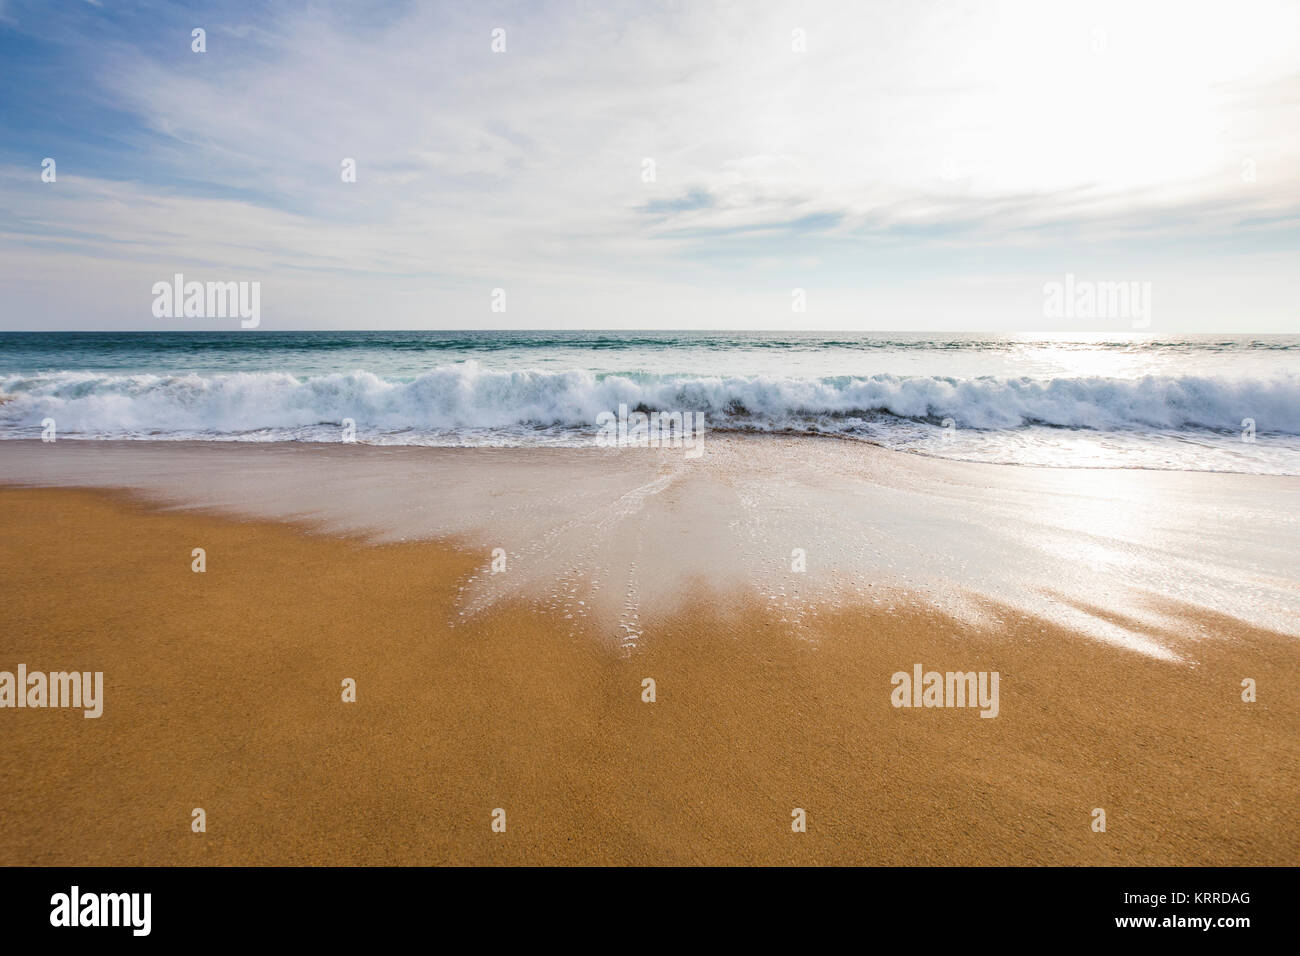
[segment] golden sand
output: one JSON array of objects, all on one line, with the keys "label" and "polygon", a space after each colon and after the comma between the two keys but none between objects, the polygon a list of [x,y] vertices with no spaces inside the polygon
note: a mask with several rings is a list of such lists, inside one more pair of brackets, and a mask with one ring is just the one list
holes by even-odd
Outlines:
[{"label": "golden sand", "polygon": [[[0,669],[104,671],[104,715],[95,721],[72,709],[0,709],[0,863],[7,864],[967,864],[1300,864],[1300,793],[1297,789],[1300,659],[1294,640],[1203,613],[1187,616],[1189,639],[1169,634],[1192,664],[1164,662],[1099,643],[1009,610],[985,633],[921,608],[893,613],[873,607],[820,616],[796,635],[746,595],[694,595],[686,612],[647,622],[642,646],[626,655],[605,635],[514,605],[485,612],[453,628],[456,588],[480,561],[443,542],[373,546],[292,527],[147,508],[119,496],[79,490],[0,489]],[[889,676],[918,662],[932,669],[1000,672],[1000,716],[983,720],[975,709],[894,709]],[[1257,680],[1258,702],[1241,701],[1242,678]],[[807,811],[807,833],[791,832],[792,809]],[[206,573],[191,571],[192,548],[206,549]],[[341,701],[342,679],[356,680],[357,703]],[[192,809],[206,810],[207,832],[191,832]],[[642,679],[656,680],[657,701],[642,702]],[[506,833],[491,831],[493,809],[506,810]],[[1106,810],[1107,832],[1092,831],[1094,807]]]}]

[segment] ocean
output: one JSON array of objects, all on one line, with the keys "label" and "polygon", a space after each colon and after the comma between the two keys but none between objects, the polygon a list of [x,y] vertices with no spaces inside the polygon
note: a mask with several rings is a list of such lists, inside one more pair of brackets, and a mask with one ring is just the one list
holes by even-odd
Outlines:
[{"label": "ocean", "polygon": [[211,440],[266,442],[338,442],[349,419],[360,443],[430,445],[594,445],[597,416],[625,404],[633,410],[704,412],[710,430],[833,436],[941,458],[1052,467],[1096,467],[1300,475],[1300,337],[1287,335],[991,334],[768,332],[512,331],[0,333],[0,438],[38,438],[53,418],[58,439]]}]

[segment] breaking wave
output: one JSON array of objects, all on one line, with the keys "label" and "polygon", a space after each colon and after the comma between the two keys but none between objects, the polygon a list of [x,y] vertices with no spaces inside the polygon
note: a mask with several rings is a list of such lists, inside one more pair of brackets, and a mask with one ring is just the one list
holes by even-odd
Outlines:
[{"label": "breaking wave", "polygon": [[899,422],[938,424],[949,418],[957,428],[988,430],[1042,426],[1103,431],[1180,430],[1239,431],[1247,418],[1274,434],[1300,435],[1300,378],[1286,374],[1266,380],[1154,375],[1136,379],[1088,378],[972,378],[881,375],[808,378],[629,374],[596,374],[586,371],[494,370],[472,361],[438,367],[411,379],[384,378],[363,370],[306,377],[270,372],[165,375],[143,374],[115,375],[68,371],[0,376],[0,436],[30,437],[47,417],[56,419],[60,435],[114,438],[203,438],[281,440],[311,437],[310,430],[353,419],[360,434],[369,429],[390,435],[453,436],[462,430],[496,430],[516,435],[532,430],[594,431],[597,414],[625,404],[634,409],[704,411],[711,427],[756,431],[869,433]]}]

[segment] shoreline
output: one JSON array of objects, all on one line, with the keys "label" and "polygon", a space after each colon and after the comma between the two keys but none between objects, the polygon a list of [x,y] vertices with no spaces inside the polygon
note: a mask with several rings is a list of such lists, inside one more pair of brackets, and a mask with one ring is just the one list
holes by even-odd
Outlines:
[{"label": "shoreline", "polygon": [[[1003,605],[1046,616],[1063,628],[1164,659],[1187,658],[1179,615],[1184,604],[1300,638],[1300,528],[1275,516],[1300,506],[1300,478],[1216,473],[1046,469],[930,459],[866,445],[805,439],[714,437],[698,461],[671,449],[455,448],[334,444],[29,442],[0,454],[0,486],[121,488],[157,505],[256,521],[292,521],[320,533],[378,542],[443,541],[481,550],[482,570],[466,588],[463,609],[471,614],[513,600],[537,600],[577,617],[591,615],[632,634],[643,611],[681,611],[680,595],[702,582],[714,591],[758,590],[767,604],[800,618],[852,604],[869,592],[871,602],[888,606],[890,592],[915,594],[973,625],[987,626]],[[494,555],[509,564],[510,574],[492,574]]]},{"label": "shoreline", "polygon": [[[0,832],[0,861],[7,865],[555,863],[1223,865],[1300,863],[1300,800],[1291,782],[1300,711],[1282,689],[1296,686],[1300,664],[1293,639],[1211,616],[1187,624],[1207,627],[1194,667],[1127,652],[1006,608],[1000,628],[974,628],[929,605],[842,607],[795,628],[754,593],[693,590],[681,612],[646,612],[645,639],[629,652],[610,643],[594,619],[572,625],[523,601],[506,601],[458,622],[457,588],[477,570],[477,555],[440,542],[366,543],[284,525],[167,509],[100,490],[0,488],[0,568],[14,596],[2,609],[6,668],[102,670],[106,677],[102,718],[55,710],[0,710],[11,744],[0,757],[9,787]],[[927,669],[997,671],[1002,677],[998,718],[970,709],[895,709],[890,675],[919,663]],[[192,572],[190,548],[207,541],[207,571]],[[1259,681],[1258,702],[1239,700],[1241,676]],[[791,833],[791,809],[807,810],[808,832]],[[193,807],[206,809],[207,833],[189,831]],[[357,680],[357,703],[341,702],[340,680]],[[1106,808],[1108,832],[1091,831],[1092,808]],[[493,809],[507,810],[507,833],[490,831]],[[657,701],[642,702],[644,677],[657,680]]]},{"label": "shoreline", "polygon": [[[999,461],[938,455],[921,448],[894,448],[880,441],[858,435],[788,429],[769,431],[709,426],[707,434],[744,441],[782,440],[842,442],[851,446],[864,447],[886,455],[910,456],[932,462],[964,466],[1073,472],[1146,472],[1175,475],[1226,475],[1291,482],[1300,481],[1300,474],[1205,468],[1194,469],[1136,464],[1115,465],[1051,464],[1038,461]],[[594,440],[590,444],[530,443],[500,444],[445,444],[323,441],[308,439],[251,440],[178,438],[108,438],[61,435],[57,441],[111,447],[153,445],[187,448],[211,446],[240,448],[278,446],[326,451],[343,447],[363,449],[399,449],[453,451],[543,451],[580,452],[598,450]],[[25,446],[38,446],[43,442],[37,437],[0,438],[0,448],[9,443]]]}]

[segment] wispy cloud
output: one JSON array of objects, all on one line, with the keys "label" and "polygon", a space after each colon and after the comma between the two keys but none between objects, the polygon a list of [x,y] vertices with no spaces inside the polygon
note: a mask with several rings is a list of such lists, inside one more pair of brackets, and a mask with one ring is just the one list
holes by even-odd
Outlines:
[{"label": "wispy cloud", "polygon": [[[431,324],[465,324],[454,290],[512,283],[550,290],[536,324],[556,323],[597,286],[660,289],[664,300],[699,293],[693,323],[712,325],[707,311],[793,280],[874,301],[882,280],[862,281],[863,260],[907,255],[909,275],[953,278],[952,244],[977,243],[991,276],[1030,277],[1039,262],[1131,261],[1131,272],[1164,270],[1176,246],[1191,276],[1205,276],[1203,257],[1295,249],[1300,208],[1300,84],[1295,7],[1263,1],[1209,17],[1183,4],[865,4],[849,1],[806,4],[504,3],[463,6],[319,4],[305,10],[234,5],[91,9],[57,23],[33,6],[0,4],[0,42],[14,57],[0,93],[30,98],[4,123],[1,242],[16,253],[0,280],[35,295],[28,258],[42,256],[56,275],[116,272],[206,268],[242,275],[312,275],[345,302],[367,297],[383,315],[417,315],[393,300],[425,295]],[[319,324],[358,322],[326,296],[306,296]],[[59,160],[57,184],[39,182],[43,155]],[[207,30],[207,52],[190,52],[192,28]],[[135,316],[134,302],[108,303],[104,314]],[[356,160],[357,182],[341,181],[343,160]],[[493,29],[504,28],[506,52],[492,52]],[[29,101],[40,84],[50,109]],[[1295,313],[1279,298],[1274,318]]]}]

